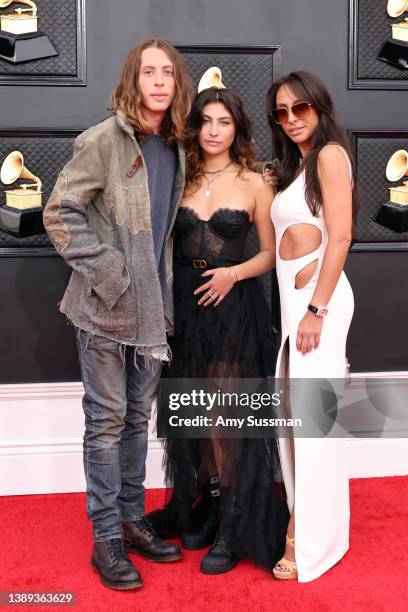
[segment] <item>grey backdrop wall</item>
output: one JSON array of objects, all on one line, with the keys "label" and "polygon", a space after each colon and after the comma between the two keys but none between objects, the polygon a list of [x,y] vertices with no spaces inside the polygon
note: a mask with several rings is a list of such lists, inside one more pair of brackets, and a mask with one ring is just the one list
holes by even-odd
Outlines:
[{"label": "grey backdrop wall", "polygon": [[[341,120],[347,128],[357,130],[407,130],[407,91],[348,90],[348,51],[349,9],[347,1],[305,0],[189,0],[86,0],[87,44],[87,87],[21,86],[0,85],[0,128],[85,128],[100,121],[106,114],[110,92],[117,78],[121,62],[137,40],[147,35],[157,34],[177,43],[191,44],[282,45],[282,72],[301,68],[313,71],[323,79],[333,94]],[[10,252],[0,258],[0,382],[60,381],[77,380],[79,376],[72,332],[56,311],[56,302],[60,299],[69,273],[61,260],[47,257],[25,258]],[[407,370],[408,330],[404,324],[408,295],[406,251],[373,253],[355,252],[350,254],[346,267],[356,295],[356,312],[351,331],[348,352],[353,371]]]}]

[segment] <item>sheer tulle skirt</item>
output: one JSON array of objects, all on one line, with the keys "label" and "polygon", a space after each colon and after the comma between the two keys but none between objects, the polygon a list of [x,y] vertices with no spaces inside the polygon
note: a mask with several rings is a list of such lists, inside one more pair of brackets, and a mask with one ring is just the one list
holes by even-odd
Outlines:
[{"label": "sheer tulle skirt", "polygon": [[[210,475],[218,474],[221,487],[221,521],[228,524],[227,536],[231,547],[240,556],[248,556],[264,568],[271,569],[283,553],[288,517],[288,511],[280,466],[277,438],[235,438],[187,439],[168,437],[165,441],[164,465],[167,483],[172,487],[167,490],[166,507],[161,519],[179,533],[184,529],[192,529],[200,519],[200,508],[206,506],[199,501],[208,493]],[[198,306],[194,290],[205,282],[199,271],[187,265],[175,264],[174,274],[175,314],[175,334],[171,341],[173,356],[171,367],[165,368],[164,376],[174,378],[262,378],[274,375],[278,341],[278,336],[271,324],[271,316],[261,287],[256,280],[251,279],[237,283],[219,306]]]}]

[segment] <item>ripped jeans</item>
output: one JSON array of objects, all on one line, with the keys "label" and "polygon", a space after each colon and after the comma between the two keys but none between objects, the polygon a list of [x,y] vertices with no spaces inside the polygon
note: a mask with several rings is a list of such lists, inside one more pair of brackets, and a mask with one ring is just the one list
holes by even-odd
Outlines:
[{"label": "ripped jeans", "polygon": [[[87,488],[87,515],[93,522],[94,541],[103,541],[116,537],[123,537],[123,521],[144,517],[144,495],[145,465],[148,441],[148,424],[151,414],[151,406],[160,377],[161,363],[154,359],[148,370],[143,357],[134,355],[134,347],[122,345],[100,336],[94,336],[76,327],[76,332],[80,366],[85,392],[82,402],[85,415],[84,452],[83,456]],[[137,368],[133,365],[136,356]]]}]

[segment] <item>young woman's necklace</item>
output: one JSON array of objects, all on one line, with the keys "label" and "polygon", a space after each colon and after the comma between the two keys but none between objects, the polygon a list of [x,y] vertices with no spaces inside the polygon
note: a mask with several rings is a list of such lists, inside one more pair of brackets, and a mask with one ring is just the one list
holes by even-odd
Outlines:
[{"label": "young woman's necklace", "polygon": [[[216,171],[208,171],[203,173],[203,176],[207,182],[207,188],[205,192],[205,197],[210,197],[210,188],[212,184],[229,166],[233,164],[233,163],[234,162],[230,161],[222,168]],[[212,178],[207,178],[206,174],[213,174],[216,175]]]}]

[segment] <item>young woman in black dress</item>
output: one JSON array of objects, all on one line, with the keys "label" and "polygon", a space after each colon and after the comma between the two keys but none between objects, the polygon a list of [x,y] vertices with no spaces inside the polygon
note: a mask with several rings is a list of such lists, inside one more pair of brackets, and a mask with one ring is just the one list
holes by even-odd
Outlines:
[{"label": "young woman in black dress", "polygon": [[[233,90],[213,87],[198,93],[187,123],[186,152],[186,190],[175,222],[174,264],[175,331],[172,341],[173,361],[164,376],[174,378],[230,379],[247,378],[262,378],[274,375],[277,351],[277,337],[271,323],[271,314],[257,277],[272,269],[275,261],[275,239],[270,213],[273,191],[251,167],[254,158],[250,123],[239,97]],[[168,436],[165,443],[165,464],[167,481],[172,484],[165,508],[148,515],[153,526],[161,536],[181,535],[184,547],[190,549],[211,548],[201,561],[201,571],[214,575],[231,570],[243,556],[248,556],[263,567],[271,570],[283,551],[288,511],[282,479],[276,438],[231,438],[183,439]],[[259,239],[259,252],[244,262],[244,247],[248,233],[254,225]]]}]

